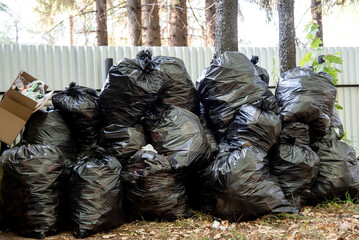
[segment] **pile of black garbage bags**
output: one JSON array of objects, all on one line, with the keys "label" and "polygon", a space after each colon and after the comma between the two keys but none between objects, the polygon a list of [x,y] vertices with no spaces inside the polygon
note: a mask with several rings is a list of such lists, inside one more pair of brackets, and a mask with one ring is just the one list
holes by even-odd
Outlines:
[{"label": "pile of black garbage bags", "polygon": [[359,166],[354,149],[340,140],[344,135],[343,127],[334,108],[336,89],[329,75],[315,72],[310,68],[295,68],[283,74],[280,79],[274,95],[268,88],[269,76],[266,70],[257,65],[258,57],[250,59],[238,52],[227,52],[214,58],[197,83],[196,89],[181,59],[173,57],[153,56],[149,49],[138,52],[135,59],[125,58],[111,68],[101,92],[72,83],[64,90],[54,95],[52,99],[53,107],[35,113],[26,125],[23,141],[18,145],[3,152],[1,156],[3,176],[1,186],[3,225],[21,235],[30,237],[41,238],[70,228],[76,237],[81,238],[117,227],[125,222],[137,219],[158,220],[172,220],[193,215],[192,209],[208,211],[215,216],[233,221],[245,220],[272,213],[298,213],[305,204],[315,204],[334,197],[357,196],[359,192]]}]

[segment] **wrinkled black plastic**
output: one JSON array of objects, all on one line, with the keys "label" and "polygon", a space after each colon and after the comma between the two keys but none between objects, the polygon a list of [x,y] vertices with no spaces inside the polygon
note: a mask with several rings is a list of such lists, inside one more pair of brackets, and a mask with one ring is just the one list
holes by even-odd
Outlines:
[{"label": "wrinkled black plastic", "polygon": [[156,56],[153,60],[154,63],[159,65],[161,71],[163,76],[163,86],[161,91],[159,95],[159,100],[165,104],[178,106],[190,111],[198,115],[199,113],[199,97],[196,89],[187,71],[184,63],[181,59],[173,57],[163,56]]},{"label": "wrinkled black plastic", "polygon": [[309,146],[303,145],[279,144],[273,149],[269,155],[270,162],[270,169],[272,174],[278,177],[278,181],[280,186],[283,190],[289,202],[300,209],[304,206],[310,195],[310,190],[318,173],[319,159],[317,155]]},{"label": "wrinkled black plastic", "polygon": [[299,212],[297,208],[293,207],[287,200],[275,177],[269,174],[268,165],[265,152],[253,146],[240,149],[233,148],[226,144],[219,144],[219,153],[212,166],[210,174],[216,195],[216,200],[215,215],[228,220],[235,221],[254,218],[265,214],[282,212],[295,213]]},{"label": "wrinkled black plastic", "polygon": [[331,117],[328,114],[322,113],[318,116],[318,118],[308,123],[310,127],[310,131],[311,139],[315,138],[319,138],[324,136],[330,126],[331,121]]},{"label": "wrinkled black plastic", "polygon": [[126,197],[131,205],[132,217],[148,219],[152,220],[156,219],[173,220],[186,215],[188,209],[186,191],[182,178],[179,173],[172,169],[168,160],[164,157],[154,151],[148,150],[141,150],[131,157],[128,164],[124,169],[122,176],[126,190]]},{"label": "wrinkled black plastic", "polygon": [[67,122],[65,122],[63,118],[57,110],[50,110],[44,111],[40,110],[33,114],[26,124],[25,130],[23,138],[26,141],[31,144],[44,144],[53,145],[59,148],[62,152],[64,156],[64,162],[66,167],[71,167],[76,160],[77,153],[76,150],[76,144],[71,134],[70,128]]},{"label": "wrinkled black plastic", "polygon": [[234,116],[234,112],[241,106],[245,104],[250,104],[255,105],[266,111],[275,112],[278,110],[276,100],[272,93],[270,92],[266,83],[262,81],[256,73],[254,66],[246,56],[238,52],[226,52],[214,59],[209,67],[205,69],[204,75],[197,83],[197,88],[200,96],[200,100],[205,108],[206,115],[210,121],[210,128],[215,131],[218,143],[224,139],[228,126],[232,121]]},{"label": "wrinkled black plastic", "polygon": [[56,233],[58,231],[59,197],[58,183],[63,170],[63,157],[61,152],[57,147],[49,145],[31,145],[27,146],[23,145],[5,151],[1,157],[4,173],[1,189],[4,205],[6,224],[14,231],[21,235],[29,237],[40,238]]},{"label": "wrinkled black plastic", "polygon": [[311,68],[301,68],[294,68],[282,74],[279,80],[276,90],[276,97],[278,100],[279,105],[282,109],[280,114],[283,121],[292,122],[299,122],[308,123],[318,119],[321,113],[324,113],[332,117],[334,104],[336,96],[336,88],[331,79],[330,75],[324,72],[317,73]]},{"label": "wrinkled black plastic", "polygon": [[279,137],[279,143],[283,144],[302,145],[310,145],[310,141],[309,126],[310,125],[298,122],[292,122],[288,123],[284,123],[282,129],[282,131]]},{"label": "wrinkled black plastic", "polygon": [[234,146],[240,147],[253,145],[261,149],[266,152],[275,144],[279,135],[281,131],[281,123],[280,119],[277,115],[263,111],[258,108],[254,106],[248,105],[242,105],[236,113],[233,122],[229,126],[227,132],[226,138],[228,143]]},{"label": "wrinkled black plastic", "polygon": [[213,153],[217,148],[218,145],[213,133],[209,126],[208,119],[206,118],[204,108],[202,104],[200,104],[200,114],[199,118],[204,131],[210,144],[210,146]]},{"label": "wrinkled black plastic", "polygon": [[136,124],[131,127],[124,127],[116,124],[112,124],[103,128],[99,134],[100,138],[100,144],[107,152],[116,157],[118,161],[120,161],[123,166],[127,163],[128,159],[139,150],[141,149],[141,147],[146,145],[146,141],[143,128],[141,124]]},{"label": "wrinkled black plastic", "polygon": [[262,96],[260,100],[252,104],[253,105],[258,107],[263,110],[267,111],[274,114],[278,114],[280,110],[278,107],[278,103],[277,100],[270,89],[269,89],[267,84],[258,77],[256,77],[254,81],[255,84],[257,88],[261,88],[266,90],[265,91]]},{"label": "wrinkled black plastic", "polygon": [[162,76],[158,65],[155,65],[151,59],[151,52],[140,51],[136,59],[131,59],[125,58],[120,61],[117,66],[111,67],[106,81],[99,97],[99,104],[101,108],[106,126],[112,124],[117,124],[125,126],[131,126],[139,121],[142,116],[155,101],[157,98],[162,85]]},{"label": "wrinkled black plastic", "polygon": [[103,150],[98,148],[92,157],[87,156],[79,161],[74,167],[71,179],[71,186],[69,187],[71,208],[71,218],[73,227],[74,235],[79,238],[83,238],[87,236],[101,231],[105,231],[118,226],[124,221],[122,199],[122,190],[120,176],[122,167],[116,158],[104,154]]},{"label": "wrinkled black plastic", "polygon": [[190,169],[201,165],[206,162],[211,154],[211,148],[205,133],[197,116],[191,112],[177,106],[165,105],[161,105],[155,110],[153,114],[145,117],[143,121],[145,130],[146,133],[150,142],[158,153],[166,157],[170,163],[173,169]]},{"label": "wrinkled black plastic", "polygon": [[85,154],[96,146],[100,124],[100,110],[97,102],[98,98],[98,94],[96,90],[87,87],[79,86],[72,82],[68,88],[52,97],[52,101],[54,106],[69,124],[72,132],[77,144],[77,149],[80,154],[85,153]]},{"label": "wrinkled black plastic", "polygon": [[269,78],[270,80],[268,72],[263,68],[257,65],[258,61],[259,61],[259,57],[257,56],[252,56],[251,61],[255,66],[255,68],[260,78],[268,85],[269,83]]},{"label": "wrinkled black plastic", "polygon": [[5,143],[0,141],[1,146],[0,147],[0,155],[7,149],[10,147]]},{"label": "wrinkled black plastic", "polygon": [[317,127],[315,123],[310,125],[311,137],[311,141],[314,142],[322,140],[341,140],[344,136],[345,134],[343,126],[341,121],[338,115],[336,110],[334,109],[333,115],[331,116],[329,120],[329,116],[324,114],[326,119],[327,119],[328,123],[323,126],[320,126],[321,130],[322,129],[325,127],[325,130],[322,130],[320,134],[315,130],[318,126]]},{"label": "wrinkled black plastic", "polygon": [[327,137],[330,137],[334,129],[335,134],[335,138],[333,135],[331,139],[341,140],[344,136],[345,134],[343,125],[335,108],[334,107],[334,112],[332,117],[331,118],[331,123],[330,128],[332,129],[328,129],[326,138]]},{"label": "wrinkled black plastic", "polygon": [[324,200],[331,200],[335,197],[338,197],[344,200],[346,197],[345,195],[347,191],[352,198],[358,197],[359,191],[359,163],[357,159],[355,150],[349,145],[339,140],[322,140],[311,145],[312,148],[317,154],[320,159],[319,170],[317,178],[311,190],[310,203],[317,203]]}]

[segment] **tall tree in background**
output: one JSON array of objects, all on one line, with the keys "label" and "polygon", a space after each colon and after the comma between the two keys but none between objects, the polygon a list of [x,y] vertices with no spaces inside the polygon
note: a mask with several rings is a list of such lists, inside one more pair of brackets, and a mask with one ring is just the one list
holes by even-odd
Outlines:
[{"label": "tall tree in background", "polygon": [[171,0],[170,3],[170,29],[169,33],[170,37],[169,42],[169,46],[187,46],[188,44],[187,39],[188,35],[187,26],[187,9],[186,0]]},{"label": "tall tree in background", "polygon": [[129,40],[129,44],[135,46],[140,46],[142,45],[141,24],[141,0],[127,0],[127,14],[128,20]]},{"label": "tall tree in background", "polygon": [[216,11],[215,42],[215,50],[216,54],[221,54],[227,51],[238,51],[238,27],[237,23],[238,13],[238,0],[215,0]]},{"label": "tall tree in background", "polygon": [[315,38],[320,38],[322,42],[320,45],[321,46],[325,45],[324,44],[323,27],[322,15],[323,17],[323,12],[325,9],[328,10],[335,6],[342,6],[346,4],[347,3],[354,4],[358,1],[356,0],[311,0],[311,12],[313,23],[319,25],[318,30],[320,30],[316,33]]},{"label": "tall tree in background", "polygon": [[216,11],[215,4],[215,0],[205,0],[205,11],[206,31],[206,45],[210,47],[213,47],[215,42],[215,25],[216,27],[215,21],[216,23],[215,15]]},{"label": "tall tree in background", "polygon": [[280,73],[284,73],[286,71],[296,67],[296,55],[295,38],[294,15],[294,0],[279,0],[278,3],[279,25],[279,49],[280,69]]},{"label": "tall tree in background", "polygon": [[107,22],[107,13],[106,0],[96,0],[96,20],[97,26],[96,30],[97,36],[97,45],[100,46],[107,46],[108,44]]},{"label": "tall tree in background", "polygon": [[75,0],[68,0],[66,1],[62,1],[66,8],[67,8],[69,17],[69,23],[70,41],[70,46],[73,46],[74,44],[74,21],[73,12],[76,2],[75,4]]},{"label": "tall tree in background", "polygon": [[73,32],[74,26],[74,22],[73,15],[70,15],[69,18],[69,23],[70,31],[69,29],[70,33],[70,46],[73,46],[74,44],[74,36]]},{"label": "tall tree in background", "polygon": [[161,38],[159,20],[159,11],[158,7],[157,0],[143,0],[142,3],[143,15],[142,13],[143,19],[143,29],[144,45],[147,46],[161,46]]},{"label": "tall tree in background", "polygon": [[322,41],[321,45],[319,46],[323,46],[323,31],[322,16],[323,7],[322,6],[322,0],[311,0],[311,12],[313,23],[313,24],[317,24],[319,25],[318,30],[320,30],[316,33],[315,38],[320,38]]}]

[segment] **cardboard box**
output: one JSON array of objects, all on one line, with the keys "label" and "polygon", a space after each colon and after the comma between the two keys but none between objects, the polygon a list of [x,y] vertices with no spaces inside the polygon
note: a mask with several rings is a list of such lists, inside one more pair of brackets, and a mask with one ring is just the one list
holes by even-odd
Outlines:
[{"label": "cardboard box", "polygon": [[[38,110],[45,105],[47,101],[51,98],[53,91],[45,95],[40,104],[39,103],[16,91],[13,87],[15,80],[21,76],[29,83],[38,80],[32,76],[24,71],[21,71],[12,84],[9,89],[4,95],[0,103],[0,140],[6,144],[11,145],[21,131],[32,114]],[[45,86],[45,90],[49,87]]]}]

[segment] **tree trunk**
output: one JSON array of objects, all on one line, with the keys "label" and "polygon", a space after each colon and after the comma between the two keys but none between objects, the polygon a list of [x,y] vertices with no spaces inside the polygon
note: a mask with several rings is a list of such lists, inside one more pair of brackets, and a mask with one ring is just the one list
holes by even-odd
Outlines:
[{"label": "tree trunk", "polygon": [[313,24],[318,24],[319,26],[319,31],[317,32],[315,37],[321,39],[323,43],[319,45],[322,46],[323,46],[324,43],[323,38],[323,33],[322,14],[322,1],[320,0],[311,0],[311,12],[312,16]]},{"label": "tree trunk", "polygon": [[74,26],[73,17],[71,14],[69,17],[69,23],[70,39],[70,46],[73,46],[74,45],[73,30]]},{"label": "tree trunk", "polygon": [[296,67],[296,52],[295,39],[294,16],[294,0],[278,0],[279,26],[279,47],[280,69],[280,73],[283,73],[295,67]]},{"label": "tree trunk", "polygon": [[238,0],[215,0],[216,10],[215,43],[215,50],[216,54],[221,54],[227,51],[238,51],[238,31],[237,27],[238,5]]},{"label": "tree trunk", "polygon": [[210,47],[213,47],[215,42],[215,18],[216,9],[215,6],[215,0],[205,0],[205,11],[206,31],[206,45]]},{"label": "tree trunk", "polygon": [[186,0],[171,0],[170,3],[170,27],[169,36],[170,34],[169,45],[172,46],[187,46],[187,11]]},{"label": "tree trunk", "polygon": [[96,29],[97,35],[97,45],[100,46],[107,46],[108,44],[107,24],[107,17],[106,4],[106,0],[96,0],[96,13],[97,31]]},{"label": "tree trunk", "polygon": [[144,45],[147,46],[161,46],[161,38],[159,20],[159,12],[157,2],[157,0],[143,0],[143,17],[144,39]]},{"label": "tree trunk", "polygon": [[136,46],[140,46],[142,45],[141,26],[141,0],[127,0],[127,13],[129,22],[128,23],[130,45]]}]

